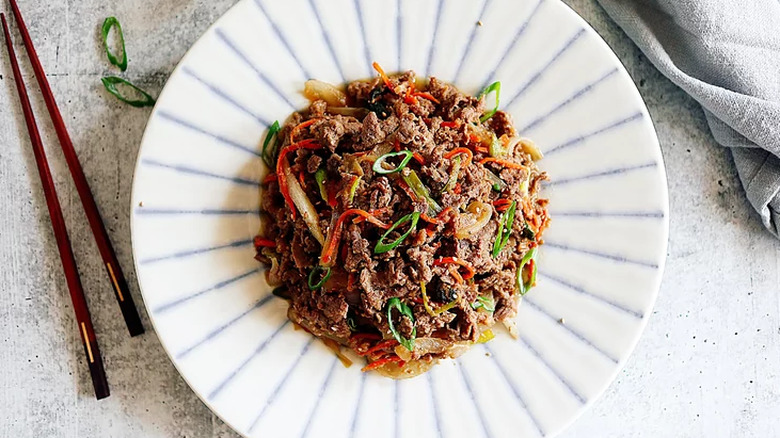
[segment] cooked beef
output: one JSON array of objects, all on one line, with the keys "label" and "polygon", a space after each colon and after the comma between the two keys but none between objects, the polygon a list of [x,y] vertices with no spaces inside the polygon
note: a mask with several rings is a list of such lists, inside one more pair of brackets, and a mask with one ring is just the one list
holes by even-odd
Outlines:
[{"label": "cooked beef", "polygon": [[[276,248],[258,248],[258,260],[272,264],[268,280],[284,286],[291,303],[288,314],[291,320],[315,335],[332,339],[368,355],[374,368],[399,378],[427,369],[422,364],[457,355],[462,348],[483,338],[496,322],[507,322],[515,317],[520,296],[531,286],[535,260],[523,262],[523,257],[542,243],[541,235],[550,223],[545,200],[538,197],[541,182],[547,178],[520,145],[510,116],[500,110],[484,123],[479,120],[485,112],[485,100],[465,95],[451,85],[433,78],[422,88],[412,72],[347,84],[345,99],[350,108],[331,108],[325,100],[315,100],[308,110],[293,114],[278,135],[278,151],[288,148],[283,169],[288,168],[300,188],[295,201],[301,203],[301,191],[319,217],[309,218],[287,197],[291,190],[284,173],[266,183],[261,205],[268,222],[263,237],[276,243]],[[416,338],[419,346],[408,352],[398,342]],[[326,179],[319,184],[313,175],[323,168]],[[392,224],[417,216],[414,228],[410,219],[388,231]],[[495,144],[503,145],[503,151],[492,157]],[[513,223],[506,223],[510,209],[515,211]],[[317,241],[315,230],[321,232],[325,241]],[[407,158],[403,169],[391,171]],[[394,243],[381,251],[380,245]]]}]

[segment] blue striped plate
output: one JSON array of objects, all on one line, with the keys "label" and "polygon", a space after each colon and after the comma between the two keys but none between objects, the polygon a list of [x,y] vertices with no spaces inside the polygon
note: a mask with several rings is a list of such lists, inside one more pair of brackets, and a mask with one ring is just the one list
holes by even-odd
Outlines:
[{"label": "blue striped plate", "polygon": [[[150,119],[139,156],[133,189],[132,237],[139,282],[156,331],[178,370],[204,402],[226,422],[246,437],[531,437],[557,435],[606,389],[634,347],[650,315],[662,274],[668,235],[668,199],[662,158],[650,117],[632,81],[611,50],[583,20],[557,0],[242,0],[203,36],[172,75]],[[286,321],[286,303],[273,297],[254,258],[251,240],[259,226],[260,181],[267,172],[259,156],[259,143],[270,123],[307,104],[301,93],[305,79],[317,78],[334,84],[375,75],[370,65],[375,59],[389,71],[410,69],[450,81],[472,94],[495,79],[503,82],[502,108],[511,113],[522,135],[534,139],[546,156],[540,163],[552,179],[543,192],[549,198],[553,222],[540,256],[538,286],[523,301],[518,316],[519,340],[502,333],[457,360],[444,362],[425,375],[401,382],[360,372],[360,365],[345,369],[326,348]]]}]

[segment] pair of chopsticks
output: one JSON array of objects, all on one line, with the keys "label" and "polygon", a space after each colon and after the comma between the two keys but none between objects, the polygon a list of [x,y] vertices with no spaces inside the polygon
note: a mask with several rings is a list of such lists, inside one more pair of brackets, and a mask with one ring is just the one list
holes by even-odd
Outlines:
[{"label": "pair of chopsticks", "polygon": [[[5,14],[0,15],[16,85],[30,138],[50,217],[67,282],[97,399],[108,397],[110,393],[100,352],[60,205],[24,80],[20,71]],[[131,336],[140,335],[145,331],[129,290],[128,285],[108,235],[49,84],[17,4],[15,0],[10,0],[13,14],[50,116],[53,122],[59,142],[69,168],[102,258],[116,298]]]}]

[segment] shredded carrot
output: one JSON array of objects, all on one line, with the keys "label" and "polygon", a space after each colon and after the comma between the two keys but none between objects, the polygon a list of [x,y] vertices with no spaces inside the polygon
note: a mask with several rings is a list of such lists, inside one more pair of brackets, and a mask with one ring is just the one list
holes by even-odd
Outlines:
[{"label": "shredded carrot", "polygon": [[277,180],[277,174],[275,173],[270,173],[263,179],[262,184],[268,184],[273,181],[276,180]]},{"label": "shredded carrot", "polygon": [[[383,208],[376,209],[369,211],[370,216],[371,215],[377,217],[380,215],[384,214],[389,211],[390,211],[390,207],[385,207]],[[353,218],[353,223],[360,223],[366,220],[366,217],[360,216],[359,216],[354,219]]]},{"label": "shredded carrot", "polygon": [[469,133],[469,141],[473,143],[479,143],[481,142],[479,138],[476,134],[472,133]]},{"label": "shredded carrot", "polygon": [[328,193],[328,198],[327,202],[328,204],[331,208],[335,208],[337,206],[336,191],[334,190],[328,190],[326,186],[326,189]]},{"label": "shredded carrot", "polygon": [[318,118],[315,118],[311,119],[301,123],[293,128],[290,133],[290,141],[291,143],[295,143],[295,136],[303,129],[309,126],[310,126],[319,120]]},{"label": "shredded carrot", "polygon": [[524,168],[521,164],[515,163],[507,160],[489,157],[484,159],[479,162],[481,164],[485,164],[491,162],[501,165],[508,168],[515,169],[522,169]]},{"label": "shredded carrot", "polygon": [[374,69],[378,72],[383,81],[386,86],[390,91],[395,92],[394,88],[388,76],[382,68],[377,62],[372,63]]},{"label": "shredded carrot", "polygon": [[475,149],[476,152],[484,154],[489,154],[489,149],[483,146],[476,146]]},{"label": "shredded carrot", "polygon": [[458,121],[442,121],[440,125],[441,127],[450,128],[456,128],[460,127],[460,122]]},{"label": "shredded carrot", "polygon": [[256,236],[253,241],[255,248],[268,247],[272,248],[276,247],[276,243],[272,240],[263,238],[259,236]]},{"label": "shredded carrot", "polygon": [[373,370],[389,363],[397,362],[400,367],[403,367],[405,363],[399,356],[395,356],[385,358],[372,362],[360,370],[364,372],[368,371]]},{"label": "shredded carrot", "polygon": [[453,193],[458,194],[458,195],[462,193],[462,187],[460,183],[456,183],[455,187],[453,189]]},{"label": "shredded carrot", "polygon": [[450,266],[449,265],[448,270],[458,284],[462,284],[464,283],[464,279],[463,278],[460,274],[455,266]]},{"label": "shredded carrot", "polygon": [[358,353],[362,356],[370,355],[377,352],[384,350],[388,348],[393,347],[398,344],[398,341],[394,339],[388,339],[390,340],[385,340],[378,343],[369,349],[362,353]]},{"label": "shredded carrot", "polygon": [[431,101],[437,104],[441,104],[440,103],[434,96],[427,92],[416,92],[412,94],[415,97],[420,97]]},{"label": "shredded carrot", "polygon": [[415,85],[413,81],[411,85],[407,87],[406,93],[404,98],[404,102],[409,105],[412,105],[417,103],[417,99],[415,98],[413,94],[415,89]]},{"label": "shredded carrot", "polygon": [[455,156],[461,154],[466,155],[466,160],[462,167],[466,167],[471,164],[473,158],[473,154],[471,150],[467,148],[463,147],[459,147],[454,149],[443,156],[446,159],[450,159]]},{"label": "shredded carrot", "polygon": [[279,154],[276,169],[276,173],[281,194],[282,194],[291,212],[292,219],[296,219],[297,215],[296,209],[291,198],[286,178],[283,169],[283,162],[284,164],[288,153],[301,149],[310,149],[312,150],[321,148],[322,146],[316,143],[311,138],[297,143],[294,143],[282,149]]},{"label": "shredded carrot", "polygon": [[418,198],[410,188],[406,182],[402,180],[398,180],[397,182],[398,184],[412,200],[417,201]]},{"label": "shredded carrot", "polygon": [[396,139],[393,147],[395,152],[400,152],[400,140],[398,139]]},{"label": "shredded carrot", "polygon": [[463,275],[463,279],[467,280],[473,278],[475,273],[474,268],[470,264],[463,260],[459,258],[455,257],[443,257],[445,258],[440,258],[433,261],[433,266],[436,266],[448,264],[454,264],[459,266],[465,268],[467,272]]},{"label": "shredded carrot", "polygon": [[356,214],[365,217],[367,221],[381,228],[386,229],[390,228],[390,226],[381,221],[366,211],[357,209],[351,209],[343,212],[334,225],[334,227],[329,234],[328,239],[325,243],[320,259],[321,264],[325,266],[331,266],[335,261],[334,256],[339,245],[341,238],[342,230],[344,221],[351,215]]},{"label": "shredded carrot", "polygon": [[495,201],[493,201],[493,205],[497,207],[503,205],[507,205],[511,204],[512,201],[508,199],[504,198],[500,198],[502,199],[498,199]]},{"label": "shredded carrot", "polygon": [[413,152],[413,158],[421,165],[425,165],[425,161],[423,157],[417,152]]},{"label": "shredded carrot", "polygon": [[350,273],[348,277],[347,286],[347,290],[351,292],[354,288],[355,279],[355,275],[354,273]]},{"label": "shredded carrot", "polygon": [[453,211],[453,208],[451,207],[446,207],[445,209],[440,212],[437,216],[437,220],[441,221],[449,212]]},{"label": "shredded carrot", "polygon": [[423,212],[420,216],[420,218],[427,222],[431,224],[439,224],[440,222],[437,218],[433,218],[424,213]]},{"label": "shredded carrot", "polygon": [[304,189],[305,187],[305,177],[304,172],[302,169],[299,173],[298,178],[300,184]]}]

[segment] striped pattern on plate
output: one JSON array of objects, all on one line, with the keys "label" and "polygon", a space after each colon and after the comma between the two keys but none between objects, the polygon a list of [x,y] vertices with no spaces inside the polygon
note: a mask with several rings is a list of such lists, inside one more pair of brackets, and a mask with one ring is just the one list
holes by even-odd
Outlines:
[{"label": "striped pattern on plate", "polygon": [[[632,81],[609,48],[579,17],[557,0],[242,0],[203,36],[172,75],[150,119],[138,161],[133,192],[132,232],[135,260],[144,298],[158,335],[179,371],[204,402],[239,433],[253,437],[531,437],[556,435],[608,386],[630,353],[646,323],[658,289],[665,256],[668,228],[668,204],[664,168],[652,123]],[[540,164],[553,180],[544,189],[554,221],[541,252],[539,284],[522,303],[518,316],[519,340],[503,334],[456,360],[443,362],[426,375],[400,382],[342,367],[327,349],[286,321],[286,303],[273,297],[253,256],[252,238],[259,226],[260,181],[267,171],[259,157],[260,141],[269,124],[306,105],[300,90],[309,77],[335,83],[372,76],[374,59],[390,71],[410,69],[452,82],[472,94],[496,79],[503,82],[502,108],[511,113],[522,135],[534,139],[546,156]]]}]

